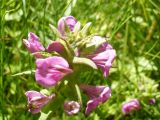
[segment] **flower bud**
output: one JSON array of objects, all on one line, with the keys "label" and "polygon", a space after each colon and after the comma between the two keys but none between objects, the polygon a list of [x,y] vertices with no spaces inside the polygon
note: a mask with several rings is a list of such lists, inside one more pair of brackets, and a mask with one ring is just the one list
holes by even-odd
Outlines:
[{"label": "flower bud", "polygon": [[154,105],[156,102],[157,101],[153,98],[152,97],[149,101],[150,106],[151,105]]},{"label": "flower bud", "polygon": [[80,109],[80,104],[78,102],[74,101],[67,101],[69,102],[65,102],[64,105],[64,109],[67,115],[73,115],[78,113]]},{"label": "flower bud", "polygon": [[[70,29],[70,31],[73,31],[74,30],[74,26],[76,25],[77,22],[76,19],[73,16],[66,16],[66,17],[63,17],[58,21],[58,30],[59,30],[59,32],[62,34],[63,37],[65,35],[65,32],[66,32],[66,27],[68,27]],[[67,25],[67,26],[66,26]]]},{"label": "flower bud", "polygon": [[[30,32],[28,35],[28,40],[24,39],[23,42],[27,48],[31,53],[35,53],[38,52],[46,50],[45,49],[41,43],[40,42],[38,36],[37,37],[34,33]],[[35,54],[36,59],[37,58],[41,57],[41,55],[39,54]]]}]

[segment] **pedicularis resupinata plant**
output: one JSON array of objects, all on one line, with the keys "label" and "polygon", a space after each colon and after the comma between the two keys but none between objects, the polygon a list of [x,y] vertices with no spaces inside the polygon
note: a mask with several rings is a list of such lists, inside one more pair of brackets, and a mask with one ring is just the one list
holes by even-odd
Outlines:
[{"label": "pedicularis resupinata plant", "polygon": [[[28,35],[28,39],[24,39],[23,41],[25,45],[28,50],[35,58],[36,68],[35,75],[35,79],[38,84],[42,87],[46,94],[44,92],[40,92],[32,90],[26,92],[25,94],[28,99],[28,106],[29,112],[32,112],[34,114],[38,113],[44,110],[52,111],[60,109],[63,109],[67,115],[72,115],[76,114],[80,111],[88,115],[94,110],[101,104],[105,103],[111,96],[111,90],[109,86],[103,85],[91,85],[84,83],[79,79],[80,73],[85,72],[90,70],[101,71],[104,78],[108,77],[110,69],[112,68],[112,64],[116,56],[116,52],[110,44],[108,43],[106,38],[93,34],[88,36],[88,31],[91,24],[92,23],[88,23],[81,28],[81,23],[76,20],[73,16],[67,16],[61,18],[58,22],[58,28],[50,25],[51,28],[57,36],[57,39],[53,41],[45,48],[40,41],[38,36],[31,32]],[[133,103],[136,102],[136,107],[135,105],[124,105],[123,112],[129,113],[128,112],[135,108],[137,109],[139,108],[139,104],[138,100],[134,100]],[[50,106],[55,104],[56,107],[52,109]],[[83,99],[86,95],[87,100]]]}]

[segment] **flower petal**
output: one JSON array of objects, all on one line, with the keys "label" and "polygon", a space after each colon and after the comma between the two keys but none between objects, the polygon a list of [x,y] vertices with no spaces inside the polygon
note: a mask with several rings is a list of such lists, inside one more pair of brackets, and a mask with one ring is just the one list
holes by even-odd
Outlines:
[{"label": "flower petal", "polygon": [[80,86],[81,90],[85,92],[88,96],[90,99],[87,103],[86,112],[85,112],[87,115],[92,111],[95,109],[96,109],[96,107],[102,103],[106,102],[110,97],[111,95],[111,89],[109,87],[103,86],[94,86],[82,84]]},{"label": "flower petal", "polygon": [[60,42],[56,41],[52,42],[52,43],[48,45],[47,50],[47,52],[51,52],[55,51],[59,53],[63,52],[64,48],[64,47]]},{"label": "flower petal", "polygon": [[123,104],[122,108],[122,112],[125,114],[127,114],[134,110],[139,109],[140,108],[140,104],[138,100],[139,99],[134,99],[130,101],[124,104]]},{"label": "flower petal", "polygon": [[64,58],[55,56],[54,57],[50,57],[43,59],[37,59],[36,62],[37,67],[35,75],[36,81],[41,85],[45,87],[50,87],[56,85],[64,76],[73,72],[69,67],[69,64],[68,63]]},{"label": "flower petal", "polygon": [[111,45],[107,43],[103,43],[95,52],[94,54],[88,55],[89,58],[94,61],[97,66],[100,67],[103,72],[104,77],[107,77],[109,75],[109,71],[112,66],[112,64],[116,56],[116,52],[112,47]]},{"label": "flower petal", "polygon": [[97,99],[93,99],[95,100],[89,100],[87,103],[87,105],[85,113],[87,115],[91,113],[95,108],[96,110],[96,108],[99,104],[99,100]]},{"label": "flower petal", "polygon": [[[45,49],[41,43],[39,42],[39,38],[33,33],[30,32],[28,35],[28,40],[24,39],[23,40],[24,45],[25,45],[29,52],[30,51],[32,53],[41,52],[39,51],[44,51]],[[40,58],[42,56],[39,54],[35,54],[36,59],[37,58]]]}]

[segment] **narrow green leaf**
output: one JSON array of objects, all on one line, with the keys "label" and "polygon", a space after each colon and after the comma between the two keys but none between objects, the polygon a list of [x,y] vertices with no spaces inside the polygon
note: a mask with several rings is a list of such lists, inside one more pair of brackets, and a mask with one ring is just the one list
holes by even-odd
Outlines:
[{"label": "narrow green leaf", "polygon": [[22,72],[15,74],[11,75],[14,76],[26,75],[30,74],[35,73],[35,70],[30,70]]},{"label": "narrow green leaf", "polygon": [[71,13],[72,7],[71,3],[66,10],[64,14],[65,16],[69,16]]},{"label": "narrow green leaf", "polygon": [[78,85],[76,84],[75,86],[78,98],[79,101],[82,106],[82,101],[80,89]]},{"label": "narrow green leaf", "polygon": [[72,9],[76,4],[77,0],[71,0],[66,9],[64,13],[64,16],[69,16],[71,14],[72,10]]}]

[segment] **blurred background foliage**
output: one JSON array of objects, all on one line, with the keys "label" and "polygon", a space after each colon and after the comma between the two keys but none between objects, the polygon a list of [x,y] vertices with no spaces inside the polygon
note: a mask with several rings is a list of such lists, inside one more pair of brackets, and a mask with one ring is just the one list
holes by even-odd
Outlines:
[{"label": "blurred background foliage", "polygon": [[[156,119],[160,118],[160,89],[159,85],[160,81],[160,9],[160,1],[156,0],[40,0],[0,0],[0,119],[4,120],[15,119],[23,120],[25,119],[30,120],[38,119],[40,115],[33,115],[27,111],[26,103],[27,104],[26,96],[23,94],[28,90],[36,90],[38,91],[42,88],[35,83],[34,73],[27,75],[14,76],[14,74],[23,72],[24,71],[30,71],[35,69],[34,60],[33,56],[28,53],[22,42],[22,38],[27,38],[28,32],[33,32],[37,34],[45,45],[47,45],[47,40],[56,40],[55,36],[49,27],[50,24],[57,26],[58,19],[66,15],[71,15],[73,16],[84,25],[86,22],[92,22],[92,28],[90,29],[90,33],[96,33],[105,37],[110,37],[109,42],[113,45],[117,52],[117,57],[114,63],[114,68],[112,68],[111,73],[107,79],[103,79],[99,74],[92,72],[85,73],[81,75],[80,79],[86,81],[90,84],[108,84],[112,89],[112,96],[109,101],[99,107],[89,116],[84,116],[82,112],[75,116],[70,117],[66,116],[61,110],[59,116],[52,116],[52,119],[75,120],[85,119],[90,120],[102,120],[106,119],[110,120],[127,119]],[[121,111],[121,107],[124,102],[132,98],[138,98],[141,103],[141,110],[135,111],[128,115],[123,115]],[[149,105],[149,98],[156,98],[156,105]]]}]

